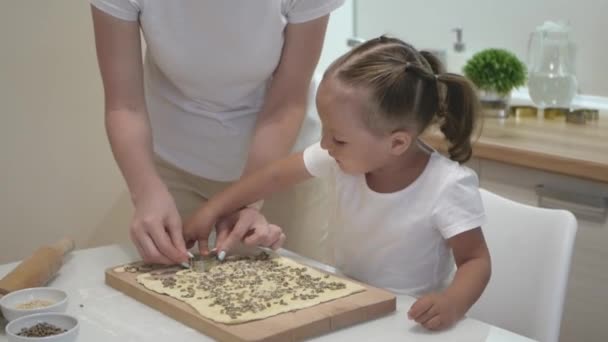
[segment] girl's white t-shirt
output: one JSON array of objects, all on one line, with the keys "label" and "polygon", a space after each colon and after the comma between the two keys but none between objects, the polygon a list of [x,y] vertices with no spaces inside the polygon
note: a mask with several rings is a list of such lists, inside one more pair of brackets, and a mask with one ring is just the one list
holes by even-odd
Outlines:
[{"label": "girl's white t-shirt", "polygon": [[[145,94],[152,127],[155,152],[168,161],[196,175],[219,181],[231,181],[239,178],[246,162],[248,150],[253,133],[257,114],[261,109],[272,74],[279,62],[284,41],[284,29],[288,23],[303,23],[326,15],[343,4],[344,0],[266,0],[262,1],[240,0],[90,0],[91,4],[102,11],[123,20],[139,21],[146,43],[144,70]],[[319,123],[314,110],[309,110],[296,145],[302,149],[319,139]],[[314,107],[314,90],[309,93],[309,106]]]},{"label": "girl's white t-shirt", "polygon": [[331,179],[334,208],[328,233],[330,252],[339,270],[351,277],[375,286],[388,289],[394,292],[416,296],[443,289],[454,268],[453,256],[446,240],[463,232],[482,226],[485,216],[478,185],[477,175],[471,170],[433,151],[423,173],[410,185],[404,189],[393,193],[377,193],[369,188],[364,175],[350,175],[342,172],[334,159],[317,143],[304,150],[304,162],[309,173],[314,176]]}]

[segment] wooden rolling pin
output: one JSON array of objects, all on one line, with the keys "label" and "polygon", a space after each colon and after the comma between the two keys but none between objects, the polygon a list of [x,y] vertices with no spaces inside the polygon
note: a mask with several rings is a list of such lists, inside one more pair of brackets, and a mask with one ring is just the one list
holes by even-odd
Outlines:
[{"label": "wooden rolling pin", "polygon": [[52,245],[39,247],[30,257],[25,259],[12,271],[0,280],[0,297],[14,291],[27,288],[43,286],[53,277],[62,265],[64,255],[73,250],[75,245],[73,239],[65,238]]}]

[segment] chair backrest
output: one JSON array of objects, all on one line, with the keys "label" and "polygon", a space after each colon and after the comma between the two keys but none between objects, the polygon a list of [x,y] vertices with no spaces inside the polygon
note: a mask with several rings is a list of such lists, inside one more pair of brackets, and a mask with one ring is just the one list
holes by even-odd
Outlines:
[{"label": "chair backrest", "polygon": [[577,222],[573,214],[565,210],[545,209],[522,204],[509,200],[482,189],[481,194],[487,217],[487,223],[482,227],[492,260],[492,276],[489,284],[479,300],[469,311],[468,316],[481,320],[543,342],[558,342],[561,320],[574,241],[577,229]]}]

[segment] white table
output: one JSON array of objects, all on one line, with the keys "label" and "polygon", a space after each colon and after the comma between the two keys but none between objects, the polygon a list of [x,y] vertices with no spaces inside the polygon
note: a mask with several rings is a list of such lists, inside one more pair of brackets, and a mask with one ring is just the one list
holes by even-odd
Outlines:
[{"label": "white table", "polygon": [[[163,341],[197,342],[212,341],[212,339],[111,288],[104,283],[104,272],[106,268],[140,259],[135,250],[129,245],[112,245],[103,247],[76,251],[68,256],[58,276],[48,285],[66,290],[69,295],[68,313],[77,316],[82,324],[78,341],[93,342],[119,341],[124,342],[146,342]],[[464,319],[449,330],[437,333],[427,331],[406,318],[406,312],[415,300],[411,296],[397,296],[397,312],[382,318],[343,329],[315,338],[314,341],[411,341],[422,342],[429,341],[474,342],[478,341],[495,342],[528,342],[532,340],[473,319]],[[301,262],[332,271],[331,267],[320,264],[287,251],[280,252]],[[0,265],[0,278],[15,267],[16,263]],[[0,337],[0,342],[7,340],[3,328]]]}]

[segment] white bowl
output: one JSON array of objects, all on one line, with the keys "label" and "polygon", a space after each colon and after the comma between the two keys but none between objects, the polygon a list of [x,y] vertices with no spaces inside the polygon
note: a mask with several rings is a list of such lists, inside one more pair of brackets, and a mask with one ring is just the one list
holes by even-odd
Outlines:
[{"label": "white bowl", "polygon": [[[30,288],[9,293],[0,299],[0,308],[5,318],[9,321],[28,315],[46,312],[65,312],[68,302],[68,297],[66,292],[59,289],[47,287],[39,287],[37,288]],[[27,309],[22,309],[16,308],[21,304],[32,301],[33,300],[44,300],[53,302],[53,304],[44,307]]]},{"label": "white bowl", "polygon": [[[9,342],[43,341],[44,342],[75,342],[80,328],[77,318],[63,313],[47,312],[46,313],[42,313],[25,316],[16,319],[10,322],[6,327],[6,333]],[[42,337],[31,337],[21,336],[17,335],[22,331],[23,328],[29,328],[39,323],[48,323],[67,331],[59,334]]]}]

